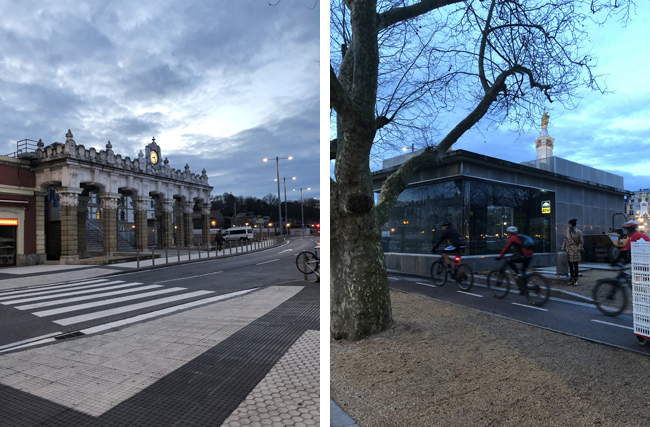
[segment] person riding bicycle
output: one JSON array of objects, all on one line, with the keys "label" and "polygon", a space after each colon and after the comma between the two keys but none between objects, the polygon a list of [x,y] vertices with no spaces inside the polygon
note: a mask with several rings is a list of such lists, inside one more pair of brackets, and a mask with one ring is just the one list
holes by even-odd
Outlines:
[{"label": "person riding bicycle", "polygon": [[[518,228],[514,226],[510,226],[506,230],[509,235],[508,240],[498,257],[496,259],[500,261],[511,246],[515,251],[515,253],[506,258],[506,262],[519,277],[523,276],[532,260],[533,252],[531,249],[525,247],[522,240],[518,235]],[[520,272],[516,265],[516,264],[522,264]]]},{"label": "person riding bicycle", "polygon": [[620,250],[619,255],[615,261],[611,264],[616,264],[622,259],[627,260],[628,263],[631,259],[631,243],[639,240],[650,241],[650,237],[643,233],[637,230],[640,223],[636,221],[628,221],[622,225],[628,235],[628,239],[626,243]]},{"label": "person riding bicycle", "polygon": [[464,250],[463,240],[458,230],[452,227],[450,222],[446,222],[441,225],[443,233],[438,242],[432,247],[432,253],[436,252],[438,246],[445,241],[448,241],[450,246],[445,247],[442,253],[445,265],[447,269],[451,269],[452,264],[448,254],[458,254],[463,248]]}]

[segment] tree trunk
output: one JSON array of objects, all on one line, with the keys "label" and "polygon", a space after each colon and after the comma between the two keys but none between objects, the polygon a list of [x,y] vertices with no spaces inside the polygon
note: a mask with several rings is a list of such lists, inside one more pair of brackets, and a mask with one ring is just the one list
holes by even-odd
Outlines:
[{"label": "tree trunk", "polygon": [[381,244],[381,234],[377,228],[371,214],[355,215],[342,213],[337,207],[332,206],[331,213],[332,235],[331,233],[330,307],[331,335],[336,339],[358,340],[387,329],[392,322],[391,308],[384,256]]}]

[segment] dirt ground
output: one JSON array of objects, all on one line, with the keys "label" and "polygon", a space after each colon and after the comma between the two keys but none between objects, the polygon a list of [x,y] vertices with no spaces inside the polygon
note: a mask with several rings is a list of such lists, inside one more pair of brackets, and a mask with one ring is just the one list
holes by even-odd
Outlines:
[{"label": "dirt ground", "polygon": [[[331,341],[331,398],[361,426],[650,426],[650,357],[608,347],[410,294],[391,292],[394,324],[388,331],[358,342]],[[597,271],[583,277],[584,286],[566,286],[566,290],[590,295],[590,276],[610,277],[616,273]]]}]

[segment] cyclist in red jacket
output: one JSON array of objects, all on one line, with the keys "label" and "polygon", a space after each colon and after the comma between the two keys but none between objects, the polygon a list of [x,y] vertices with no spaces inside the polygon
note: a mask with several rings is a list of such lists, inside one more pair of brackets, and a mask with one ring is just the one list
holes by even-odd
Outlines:
[{"label": "cyclist in red jacket", "polygon": [[[525,247],[521,239],[518,235],[518,228],[514,226],[511,226],[506,229],[509,235],[509,239],[499,255],[496,259],[498,260],[502,259],[511,246],[515,250],[514,254],[506,258],[506,261],[515,272],[519,275],[523,275],[528,267],[528,266],[532,260],[533,252],[532,250]],[[522,263],[521,273],[515,264]]]},{"label": "cyclist in red jacket", "polygon": [[626,243],[620,250],[619,256],[617,260],[623,257],[629,262],[631,260],[630,253],[631,247],[631,243],[639,240],[650,241],[650,237],[639,231],[637,229],[639,222],[635,221],[628,221],[621,226],[626,230],[628,235],[628,239]]}]

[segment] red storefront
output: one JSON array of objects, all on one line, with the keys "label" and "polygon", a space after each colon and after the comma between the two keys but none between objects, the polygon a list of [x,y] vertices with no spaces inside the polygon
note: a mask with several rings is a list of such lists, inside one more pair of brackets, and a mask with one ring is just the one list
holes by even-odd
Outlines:
[{"label": "red storefront", "polygon": [[35,176],[28,162],[0,155],[0,267],[19,265],[28,265],[42,262],[42,256],[37,255],[37,206],[35,194]]}]

